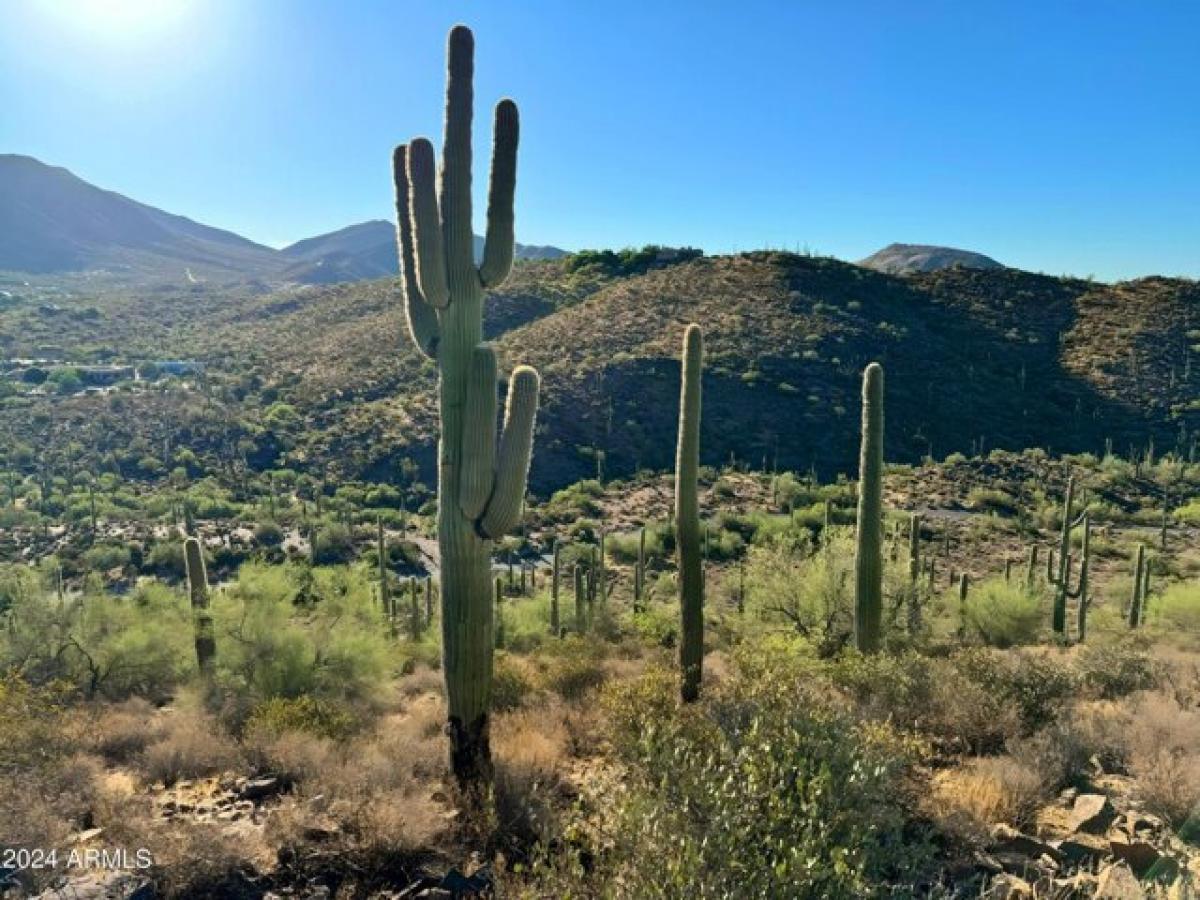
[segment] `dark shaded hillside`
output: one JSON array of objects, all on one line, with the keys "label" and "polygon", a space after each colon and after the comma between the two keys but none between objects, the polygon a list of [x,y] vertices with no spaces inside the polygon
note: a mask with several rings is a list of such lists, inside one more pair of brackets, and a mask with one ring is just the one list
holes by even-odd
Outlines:
[{"label": "dark shaded hillside", "polygon": [[[524,360],[542,370],[545,389],[531,482],[539,494],[596,472],[596,450],[604,450],[609,475],[670,466],[674,449],[679,344],[685,323],[701,322],[707,341],[703,461],[818,469],[824,476],[853,471],[856,457],[861,369],[874,358],[887,369],[887,454],[897,462],[998,447],[1101,452],[1110,437],[1116,450],[1190,443],[1200,412],[1188,348],[1200,326],[1200,289],[1195,282],[1153,279],[1110,286],[1015,271],[954,269],[897,278],[832,260],[773,253],[690,260],[627,278],[576,270],[560,262],[524,262],[488,301],[484,331],[498,342],[507,367]],[[0,334],[11,357],[54,342],[79,361],[196,358],[207,364],[207,375],[179,400],[134,389],[111,396],[11,396],[0,411],[0,425],[38,456],[52,422],[55,448],[75,438],[82,459],[111,457],[125,473],[140,478],[139,460],[166,442],[187,443],[208,469],[285,466],[341,478],[393,479],[403,458],[416,458],[431,481],[435,438],[434,367],[410,349],[392,280],[261,293],[217,291],[199,287],[145,297],[123,295],[61,297],[53,308],[19,301],[0,311]]]},{"label": "dark shaded hillside", "polygon": [[[1155,433],[1159,448],[1170,445],[1177,429],[1161,405],[1142,402],[1167,393],[1162,362],[1144,363],[1140,391],[1123,382],[1116,391],[1080,367],[1081,343],[1143,343],[1140,334],[1117,333],[1097,318],[1109,297],[1134,289],[1128,286],[1105,287],[1008,270],[952,270],[908,279],[887,276],[838,262],[779,254],[755,254],[736,258],[709,259],[613,284],[577,306],[508,335],[502,343],[510,358],[538,365],[546,377],[544,427],[535,474],[543,486],[580,477],[595,469],[590,450],[604,447],[610,472],[670,466],[676,410],[678,337],[688,320],[704,325],[708,351],[705,383],[704,456],[711,464],[735,457],[757,466],[765,459],[796,470],[815,466],[825,475],[852,471],[856,460],[860,372],[867,362],[878,358],[887,370],[887,451],[890,459],[907,461],[979,447],[1043,446],[1057,452],[1103,449],[1105,439],[1142,446]],[[1197,314],[1194,283],[1162,281],[1156,306]],[[1187,316],[1179,312],[1161,319],[1177,332],[1175,347],[1182,340]],[[1194,391],[1177,375],[1175,393]]]}]

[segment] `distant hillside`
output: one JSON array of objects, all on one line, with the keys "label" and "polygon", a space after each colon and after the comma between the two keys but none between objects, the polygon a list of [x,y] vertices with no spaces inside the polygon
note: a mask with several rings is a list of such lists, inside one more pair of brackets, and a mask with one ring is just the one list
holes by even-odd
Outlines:
[{"label": "distant hillside", "polygon": [[993,269],[1004,268],[1001,264],[987,256],[975,252],[939,246],[894,243],[859,261],[858,265],[888,274],[902,275],[917,272],[932,272],[957,266],[974,269]]},{"label": "distant hillside", "polygon": [[[485,304],[485,336],[496,341],[506,369],[524,360],[543,372],[543,401],[531,480],[539,495],[595,472],[598,449],[611,476],[671,466],[678,402],[679,344],[685,323],[700,322],[706,338],[702,459],[710,465],[738,460],[830,475],[855,471],[861,368],[876,359],[886,366],[886,448],[889,461],[907,462],[977,449],[1043,447],[1054,453],[1147,447],[1188,449],[1200,426],[1197,348],[1200,344],[1200,282],[1159,277],[1108,285],[1002,269],[955,268],[896,277],[838,261],[775,252],[690,260],[632,275],[614,275],[565,261],[523,262]],[[406,336],[395,280],[320,286],[253,295],[200,286],[155,295],[152,305],[131,296],[58,298],[53,308],[22,304],[0,309],[0,329],[10,356],[28,356],[45,343],[88,350],[114,362],[141,355],[202,360],[207,366],[208,395],[188,402],[154,392],[123,394],[119,409],[102,396],[33,401],[56,404],[50,417],[25,407],[0,408],[0,423],[32,447],[69,445],[65,435],[77,434],[78,446],[121,455],[128,448],[161,446],[165,436],[210,460],[240,444],[250,465],[325,472],[335,478],[392,479],[404,458],[416,459],[427,484],[434,480],[436,366],[416,354]],[[43,421],[58,437],[30,435],[35,421]]]},{"label": "distant hillside", "polygon": [[[304,240],[279,251],[255,243],[230,232],[212,228],[91,185],[63,168],[49,166],[29,156],[0,155],[0,270],[45,275],[103,271],[124,282],[185,284],[209,281],[232,282],[324,284],[380,278],[397,274],[394,224],[377,219]],[[555,260],[567,254],[556,247],[516,245],[517,259]],[[482,238],[476,237],[476,257],[482,256]]]},{"label": "distant hillside", "polygon": [[185,282],[189,272],[194,279],[219,278],[268,271],[277,266],[275,251],[233,234],[173,215],[87,183],[63,168],[48,166],[28,156],[0,155],[0,269],[42,274],[100,269],[135,275],[151,275]]},{"label": "distant hillside", "polygon": [[[298,242],[283,249],[280,253],[295,262],[285,270],[285,277],[289,280],[305,283],[330,283],[361,280],[399,274],[394,223],[381,220],[372,220]],[[516,259],[549,260],[564,257],[567,252],[555,247],[525,245],[517,243],[515,249]],[[475,256],[478,263],[482,258],[484,238],[475,236]]]}]

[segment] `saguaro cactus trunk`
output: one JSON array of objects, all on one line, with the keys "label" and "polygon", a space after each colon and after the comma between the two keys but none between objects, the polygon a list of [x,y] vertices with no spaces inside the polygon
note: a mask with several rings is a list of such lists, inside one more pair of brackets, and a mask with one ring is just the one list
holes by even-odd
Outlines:
[{"label": "saguaro cactus trunk", "polygon": [[863,400],[856,538],[855,577],[855,642],[859,652],[872,653],[879,651],[881,643],[883,563],[882,552],[882,485],[883,463],[883,398],[884,376],[882,367],[877,363],[871,363],[864,372],[862,395]]},{"label": "saguaro cactus trunk", "polygon": [[473,37],[468,28],[458,25],[449,33],[445,131],[440,187],[435,187],[434,150],[423,137],[397,148],[393,157],[401,277],[409,330],[416,347],[438,362],[440,425],[438,489],[438,535],[441,567],[443,662],[446,686],[451,767],[461,787],[475,786],[491,777],[488,719],[494,644],[490,568],[492,543],[518,523],[525,493],[540,382],[535,370],[521,365],[512,372],[503,427],[496,446],[497,358],[493,348],[482,340],[483,289],[501,284],[510,272],[514,249],[513,208],[518,130],[518,108],[508,99],[497,104],[483,264],[474,266],[471,200]]},{"label": "saguaro cactus trunk", "polygon": [[703,569],[698,498],[698,483],[703,341],[700,326],[692,324],[686,328],[683,339],[680,406],[675,479],[675,519],[681,613],[680,663],[681,669],[681,698],[685,703],[698,699],[701,684],[703,653]]},{"label": "saguaro cactus trunk", "polygon": [[194,640],[198,667],[202,675],[206,677],[211,675],[216,655],[215,636],[212,618],[208,610],[207,574],[203,556],[203,550],[199,540],[194,537],[189,537],[184,541],[185,560],[193,618]]}]

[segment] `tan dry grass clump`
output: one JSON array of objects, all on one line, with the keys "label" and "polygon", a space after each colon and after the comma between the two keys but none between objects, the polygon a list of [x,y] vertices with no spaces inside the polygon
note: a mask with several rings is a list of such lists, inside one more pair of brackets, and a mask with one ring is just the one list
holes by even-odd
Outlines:
[{"label": "tan dry grass clump", "polygon": [[933,778],[926,811],[943,830],[971,842],[983,841],[997,822],[1023,827],[1031,822],[1039,804],[1045,799],[1045,784],[1038,773],[1010,756],[970,758],[960,766],[939,773]]}]

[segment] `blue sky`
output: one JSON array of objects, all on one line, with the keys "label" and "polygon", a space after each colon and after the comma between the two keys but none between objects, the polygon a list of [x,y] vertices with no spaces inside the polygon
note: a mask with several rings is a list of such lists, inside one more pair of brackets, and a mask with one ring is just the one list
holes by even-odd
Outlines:
[{"label": "blue sky", "polygon": [[0,0],[0,151],[29,153],[135,198],[275,246],[391,212],[389,153],[395,143],[421,133],[440,140],[445,32],[457,20],[474,27],[477,45],[477,214],[483,208],[490,105],[502,96],[514,96],[523,111],[517,218],[519,240],[573,248],[661,243],[695,245],[713,253],[762,247],[803,248],[854,260],[892,241],[938,243],[978,250],[1025,269],[1112,279],[1155,273],[1200,277],[1200,3],[1087,0],[912,2],[448,2],[382,0]]}]

